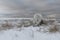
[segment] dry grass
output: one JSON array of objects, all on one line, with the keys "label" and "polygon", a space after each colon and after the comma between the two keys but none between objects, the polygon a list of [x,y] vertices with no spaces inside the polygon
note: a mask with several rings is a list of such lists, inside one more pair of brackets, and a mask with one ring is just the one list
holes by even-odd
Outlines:
[{"label": "dry grass", "polygon": [[56,27],[58,26],[54,25],[49,28],[49,32],[57,32],[58,30]]},{"label": "dry grass", "polygon": [[1,25],[1,27],[3,27],[5,29],[10,29],[14,27],[12,24],[13,23],[10,23],[7,19],[4,24],[3,22]]}]

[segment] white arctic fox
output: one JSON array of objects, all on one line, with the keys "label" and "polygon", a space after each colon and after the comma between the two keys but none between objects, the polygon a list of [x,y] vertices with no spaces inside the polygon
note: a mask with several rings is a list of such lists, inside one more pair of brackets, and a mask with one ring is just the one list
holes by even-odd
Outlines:
[{"label": "white arctic fox", "polygon": [[43,18],[41,14],[35,14],[33,18],[33,23],[36,25],[38,25],[41,21]]}]

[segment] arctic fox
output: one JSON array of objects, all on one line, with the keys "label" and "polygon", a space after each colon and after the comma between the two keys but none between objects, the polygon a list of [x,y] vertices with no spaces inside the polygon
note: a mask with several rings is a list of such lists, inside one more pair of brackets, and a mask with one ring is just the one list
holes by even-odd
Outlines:
[{"label": "arctic fox", "polygon": [[36,26],[37,25],[41,22],[42,19],[43,21],[43,16],[40,14],[35,14],[33,18],[33,22]]}]

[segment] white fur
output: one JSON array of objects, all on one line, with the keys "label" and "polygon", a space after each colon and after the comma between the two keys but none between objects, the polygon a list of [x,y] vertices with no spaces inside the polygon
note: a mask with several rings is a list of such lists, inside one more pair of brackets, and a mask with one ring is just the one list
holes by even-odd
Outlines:
[{"label": "white fur", "polygon": [[41,14],[35,14],[33,18],[33,22],[35,25],[39,24],[39,21],[40,23],[43,18]]}]

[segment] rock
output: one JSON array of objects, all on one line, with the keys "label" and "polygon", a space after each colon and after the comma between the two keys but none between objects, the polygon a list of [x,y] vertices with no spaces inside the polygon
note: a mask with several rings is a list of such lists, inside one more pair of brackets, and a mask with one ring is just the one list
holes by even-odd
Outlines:
[{"label": "rock", "polygon": [[49,26],[50,25],[54,23],[55,21],[56,23],[56,19],[55,15],[49,15],[47,16],[48,22]]}]

